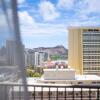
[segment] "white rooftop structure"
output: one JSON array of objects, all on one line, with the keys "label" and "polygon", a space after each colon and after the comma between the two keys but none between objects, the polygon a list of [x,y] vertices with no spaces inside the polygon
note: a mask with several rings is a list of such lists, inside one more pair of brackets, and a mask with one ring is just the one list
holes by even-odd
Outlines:
[{"label": "white rooftop structure", "polygon": [[68,68],[66,69],[61,69],[58,68],[54,69],[44,69],[44,74],[41,78],[37,80],[37,83],[49,83],[47,84],[51,83],[52,85],[52,83],[57,84],[90,84],[95,83],[100,84],[100,77],[96,75],[77,75],[75,74],[75,70],[73,69]]},{"label": "white rooftop structure", "polygon": [[71,80],[75,79],[75,70],[73,69],[61,69],[55,68],[57,69],[44,69],[44,77],[43,75],[44,79],[45,80]]},{"label": "white rooftop structure", "polygon": [[[88,85],[91,84],[100,84],[100,77],[95,75],[75,75],[75,79],[71,80],[49,80],[51,79],[47,80],[45,80],[42,76],[41,78],[27,77],[27,84],[30,85],[46,85],[44,84],[49,85],[55,85],[53,84],[58,85],[58,84],[61,85],[71,85],[84,84]],[[21,78],[18,82],[18,83],[22,83],[22,82]]]},{"label": "white rooftop structure", "polygon": [[[37,78],[29,77],[27,79],[27,83],[30,85],[38,84],[36,85],[41,84],[64,84],[68,85],[71,84],[75,85],[80,84],[100,84],[100,76],[94,75],[75,75],[75,70],[73,69],[68,69],[70,68],[66,69],[44,69],[44,74],[41,78]],[[20,80],[19,83],[21,82]]]},{"label": "white rooftop structure", "polygon": [[100,77],[96,75],[75,75],[75,80],[85,80],[83,81],[88,80],[99,80],[100,82]]}]

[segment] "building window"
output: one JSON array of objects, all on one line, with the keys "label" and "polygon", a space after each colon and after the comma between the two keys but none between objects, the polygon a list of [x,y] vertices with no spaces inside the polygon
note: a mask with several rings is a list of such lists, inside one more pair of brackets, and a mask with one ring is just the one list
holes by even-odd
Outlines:
[{"label": "building window", "polygon": [[78,82],[78,84],[83,84],[83,82]]},{"label": "building window", "polygon": [[43,92],[38,92],[38,96],[41,96],[41,93]]},{"label": "building window", "polygon": [[100,82],[97,82],[97,84],[100,84]]},{"label": "building window", "polygon": [[51,84],[55,84],[55,82],[50,82]]},{"label": "building window", "polygon": [[32,92],[32,96],[35,96],[34,93],[35,92]]},{"label": "building window", "polygon": [[73,92],[68,92],[68,96],[72,96],[73,94]]},{"label": "building window", "polygon": [[72,84],[73,84],[73,82],[69,83]]},{"label": "building window", "polygon": [[99,30],[98,29],[94,29],[95,32],[99,32]]},{"label": "building window", "polygon": [[93,29],[88,29],[88,31],[93,31]]},{"label": "building window", "polygon": [[58,92],[59,96],[63,96],[63,92],[59,92],[59,94]]},{"label": "building window", "polygon": [[92,82],[92,84],[96,84],[96,82]]},{"label": "building window", "polygon": [[48,95],[52,96],[52,92],[48,92]]}]

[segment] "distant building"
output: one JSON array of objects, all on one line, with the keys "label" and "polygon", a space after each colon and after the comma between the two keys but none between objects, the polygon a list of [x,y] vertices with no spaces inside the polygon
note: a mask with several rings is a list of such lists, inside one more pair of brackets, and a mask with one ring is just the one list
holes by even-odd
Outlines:
[{"label": "distant building", "polygon": [[48,53],[43,52],[39,52],[39,65],[40,65],[44,64],[42,63],[48,60]]},{"label": "distant building", "polygon": [[39,66],[39,52],[35,52],[35,66]]},{"label": "distant building", "polygon": [[58,67],[59,68],[63,68],[61,67],[66,68],[68,68],[68,61],[64,60],[55,60],[53,61],[49,60],[43,63],[44,67],[49,68],[56,68],[57,65]]},{"label": "distant building", "polygon": [[35,63],[35,53],[33,52],[25,51],[25,66],[33,65],[34,67]]},{"label": "distant building", "polygon": [[54,69],[44,69],[44,75],[43,76],[44,80],[75,80],[75,70],[71,69],[62,69],[56,68]]},{"label": "distant building", "polygon": [[14,40],[7,40],[6,43],[6,49],[7,59],[8,65],[12,65],[10,66],[15,65],[17,64],[16,59],[16,44]]},{"label": "distant building", "polygon": [[48,53],[42,52],[35,52],[35,66],[41,66],[43,63],[44,62],[48,60]]},{"label": "distant building", "polygon": [[2,56],[4,57],[0,57],[0,66],[6,66],[8,64],[7,61],[6,57]]},{"label": "distant building", "polygon": [[4,57],[5,55],[6,57],[6,48],[4,46],[0,48],[0,56]]},{"label": "distant building", "polygon": [[25,50],[24,55],[25,53],[25,65],[27,66],[31,65],[36,66],[42,66],[43,62],[47,61],[48,59],[48,53],[42,52],[36,52],[32,50]]},{"label": "distant building", "polygon": [[5,47],[1,47],[0,50],[0,66],[6,66],[7,65],[7,61],[6,48]]},{"label": "distant building", "polygon": [[100,74],[100,27],[69,27],[69,44],[68,59],[68,65],[75,69],[78,74],[98,74],[96,75]]},{"label": "distant building", "polygon": [[[6,43],[6,50],[7,64],[9,66],[16,66],[18,64],[17,59],[17,53],[16,42],[13,40],[7,40]],[[24,45],[21,45],[21,46],[24,51]]]},{"label": "distant building", "polygon": [[57,68],[59,69],[44,69],[44,73],[42,77],[39,79],[37,79],[37,83],[51,84],[49,83],[54,84],[69,84],[78,85],[79,84],[85,85],[89,84],[87,85],[94,84],[100,84],[100,77],[96,75],[78,75],[76,74],[74,69],[69,68],[65,69],[61,69]]}]

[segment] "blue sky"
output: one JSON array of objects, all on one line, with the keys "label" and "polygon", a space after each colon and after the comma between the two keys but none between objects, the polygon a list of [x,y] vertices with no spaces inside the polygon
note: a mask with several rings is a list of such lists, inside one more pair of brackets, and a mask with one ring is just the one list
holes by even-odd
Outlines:
[{"label": "blue sky", "polygon": [[45,47],[50,47],[58,45],[64,45],[67,49],[68,47],[68,29],[67,31],[68,26],[100,26],[100,0],[18,0],[18,11],[20,22],[20,27],[23,43],[24,43],[26,47],[31,48],[44,46]]}]

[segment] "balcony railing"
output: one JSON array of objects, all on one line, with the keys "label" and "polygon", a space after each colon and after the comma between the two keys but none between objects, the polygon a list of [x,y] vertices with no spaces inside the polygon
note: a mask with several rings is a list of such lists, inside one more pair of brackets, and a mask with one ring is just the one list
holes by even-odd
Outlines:
[{"label": "balcony railing", "polygon": [[[36,85],[27,85],[28,88],[29,100],[100,100],[100,85],[64,85],[48,84],[43,84],[39,85],[40,84]],[[24,100],[24,92],[23,85],[19,84],[0,84],[0,100]]]}]

